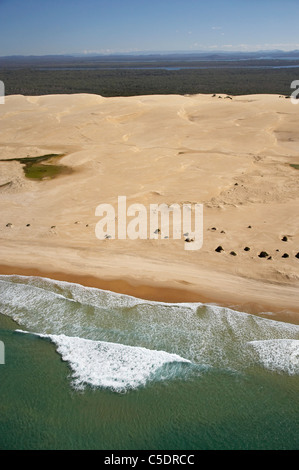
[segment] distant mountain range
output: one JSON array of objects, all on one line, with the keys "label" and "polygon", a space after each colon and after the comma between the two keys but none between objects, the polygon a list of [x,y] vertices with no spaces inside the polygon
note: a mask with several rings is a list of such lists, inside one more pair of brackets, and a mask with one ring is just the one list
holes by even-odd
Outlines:
[{"label": "distant mountain range", "polygon": [[196,60],[237,60],[260,59],[264,60],[271,59],[299,59],[299,50],[288,51],[276,50],[261,50],[254,52],[245,52],[235,51],[231,52],[217,51],[191,51],[144,51],[108,54],[100,53],[81,53],[63,54],[33,55],[22,55],[0,56],[0,60],[49,60],[47,59],[63,60],[77,58],[95,58],[108,60],[109,59],[130,58],[154,58],[182,60],[182,58]]}]

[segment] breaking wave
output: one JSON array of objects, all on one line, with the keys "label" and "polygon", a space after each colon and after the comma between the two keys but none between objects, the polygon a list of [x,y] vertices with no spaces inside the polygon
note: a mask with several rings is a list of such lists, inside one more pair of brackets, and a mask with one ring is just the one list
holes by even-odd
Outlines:
[{"label": "breaking wave", "polygon": [[218,369],[243,373],[252,366],[290,375],[299,374],[299,326],[275,321],[217,306],[198,303],[175,304],[147,301],[128,296],[70,283],[41,278],[18,276],[0,276],[0,312],[12,318],[26,331],[51,340],[64,361],[68,363],[72,373],[73,387],[82,389],[87,385],[106,388],[121,392],[140,387],[154,380],[167,380],[180,377],[188,379],[191,371],[200,374],[205,370]]}]

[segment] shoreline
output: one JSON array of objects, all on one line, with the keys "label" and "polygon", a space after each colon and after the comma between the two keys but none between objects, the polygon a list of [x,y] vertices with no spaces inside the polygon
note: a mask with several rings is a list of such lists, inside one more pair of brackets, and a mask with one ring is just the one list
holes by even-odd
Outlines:
[{"label": "shoreline", "polygon": [[122,279],[104,279],[92,275],[64,273],[59,271],[51,272],[43,271],[37,268],[25,268],[0,265],[0,275],[10,275],[42,277],[54,280],[79,284],[86,287],[90,287],[135,297],[145,300],[169,303],[212,303],[213,300],[200,294],[197,294],[187,289],[180,289],[168,287],[158,286],[148,284],[128,282]]},{"label": "shoreline", "polygon": [[47,278],[53,280],[79,284],[86,287],[90,287],[135,297],[141,299],[150,301],[170,303],[195,303],[212,304],[238,311],[278,321],[299,325],[299,316],[297,308],[287,308],[276,301],[272,302],[264,301],[258,296],[250,301],[245,296],[243,304],[236,293],[229,292],[228,295],[223,296],[223,301],[215,292],[215,295],[207,295],[193,289],[174,288],[153,283],[145,283],[114,278],[104,279],[92,275],[69,273],[65,273],[58,271],[47,271],[32,267],[28,268],[4,265],[0,265],[0,275],[10,275]]}]

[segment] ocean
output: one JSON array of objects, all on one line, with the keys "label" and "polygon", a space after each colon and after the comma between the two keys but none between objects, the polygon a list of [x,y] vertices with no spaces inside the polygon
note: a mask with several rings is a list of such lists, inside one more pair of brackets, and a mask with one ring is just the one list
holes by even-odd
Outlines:
[{"label": "ocean", "polygon": [[173,304],[149,301],[75,284],[42,278],[0,275],[0,341],[5,345],[5,364],[0,365],[0,449],[37,449],[156,450],[298,450],[299,444],[299,326],[237,311],[215,305],[196,303]]}]

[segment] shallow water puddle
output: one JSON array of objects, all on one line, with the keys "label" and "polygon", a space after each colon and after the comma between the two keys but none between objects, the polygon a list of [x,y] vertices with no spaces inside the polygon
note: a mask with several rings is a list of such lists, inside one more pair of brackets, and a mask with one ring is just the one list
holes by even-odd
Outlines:
[{"label": "shallow water puddle", "polygon": [[[72,171],[72,169],[64,165],[55,164],[51,163],[61,158],[66,154],[48,154],[43,156],[22,158],[4,159],[0,160],[0,162],[16,161],[20,162],[23,166],[24,173],[26,178],[38,180],[52,179],[59,175],[66,174],[70,174]],[[43,164],[46,160],[49,164]]]}]

